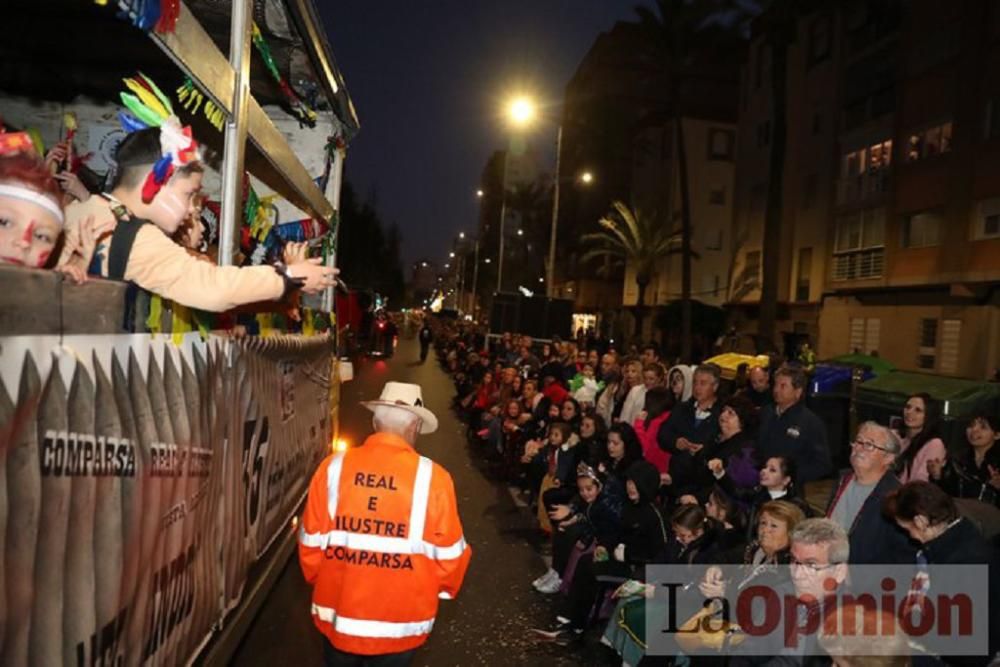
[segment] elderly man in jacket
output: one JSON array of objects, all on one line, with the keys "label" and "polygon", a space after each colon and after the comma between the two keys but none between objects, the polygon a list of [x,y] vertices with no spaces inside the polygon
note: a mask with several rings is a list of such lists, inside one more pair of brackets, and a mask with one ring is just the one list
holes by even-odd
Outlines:
[{"label": "elderly man in jacket", "polygon": [[827,508],[826,516],[836,522],[848,532],[850,543],[850,563],[855,564],[881,564],[908,563],[913,561],[914,551],[907,537],[894,521],[884,516],[882,510],[882,499],[901,484],[893,471],[893,465],[901,450],[899,438],[891,429],[873,422],[865,422],[859,428],[851,446],[851,470],[842,474]]},{"label": "elderly man in jacket", "polygon": [[471,557],[471,549],[465,542],[451,477],[445,469],[413,450],[418,436],[436,431],[438,419],[424,406],[419,385],[388,382],[378,400],[364,403],[373,413],[375,432],[360,447],[331,455],[321,463],[310,484],[299,540],[299,559],[305,578],[314,588],[311,608],[314,624],[325,635],[326,664],[337,666],[404,666],[410,664],[415,649],[427,641],[434,624],[439,599],[453,599],[460,588]]}]

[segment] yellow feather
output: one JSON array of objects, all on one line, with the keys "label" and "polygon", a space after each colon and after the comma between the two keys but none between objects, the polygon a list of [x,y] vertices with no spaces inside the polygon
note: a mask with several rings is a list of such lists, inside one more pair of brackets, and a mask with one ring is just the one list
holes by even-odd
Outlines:
[{"label": "yellow feather", "polygon": [[139,98],[141,102],[153,112],[162,118],[167,118],[170,114],[155,95],[133,79],[124,79],[125,82],[129,89],[133,91]]}]

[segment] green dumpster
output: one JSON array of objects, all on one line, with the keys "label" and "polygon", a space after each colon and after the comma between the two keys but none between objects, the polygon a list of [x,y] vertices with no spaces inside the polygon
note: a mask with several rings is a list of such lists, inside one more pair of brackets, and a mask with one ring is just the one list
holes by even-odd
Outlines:
[{"label": "green dumpster", "polygon": [[888,426],[892,418],[901,416],[903,407],[908,396],[916,393],[925,392],[940,403],[942,416],[942,436],[950,452],[956,453],[964,448],[965,438],[964,430],[970,417],[977,411],[986,410],[995,414],[1000,410],[1000,385],[992,383],[928,374],[908,372],[891,372],[872,379],[860,385],[857,390],[856,405],[859,421],[872,420]]}]

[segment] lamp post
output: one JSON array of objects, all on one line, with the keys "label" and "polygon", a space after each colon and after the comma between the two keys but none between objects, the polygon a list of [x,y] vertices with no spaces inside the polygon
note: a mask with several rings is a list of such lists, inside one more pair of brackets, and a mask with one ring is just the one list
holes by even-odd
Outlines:
[{"label": "lamp post", "polygon": [[[531,98],[522,95],[514,98],[507,104],[506,114],[509,126],[516,128],[525,128],[536,118],[536,104]],[[501,215],[499,229],[500,236],[499,240],[497,276],[497,292],[501,292],[504,260],[505,232],[507,179],[510,150],[510,142],[504,154],[503,169],[501,184],[502,189],[501,198]]]},{"label": "lamp post", "polygon": [[560,169],[562,136],[563,132],[561,123],[557,131],[555,176],[554,181],[553,205],[547,275],[546,293],[549,298],[554,297],[554,270],[560,193]]}]

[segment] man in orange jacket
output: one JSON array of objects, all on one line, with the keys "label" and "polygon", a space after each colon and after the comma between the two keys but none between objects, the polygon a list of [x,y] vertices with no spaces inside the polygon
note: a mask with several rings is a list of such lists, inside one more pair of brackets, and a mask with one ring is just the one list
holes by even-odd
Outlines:
[{"label": "man in orange jacket", "polygon": [[434,624],[439,599],[453,599],[460,588],[471,557],[471,548],[465,543],[451,477],[445,469],[413,450],[418,435],[435,432],[438,419],[424,407],[419,385],[387,382],[379,400],[362,403],[373,412],[374,432],[361,447],[326,457],[312,478],[299,537],[299,559],[306,580],[313,586],[312,613],[315,624],[327,639],[326,653],[327,665],[380,666],[409,665],[415,649],[426,641]]}]

